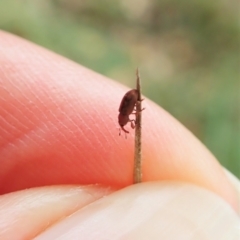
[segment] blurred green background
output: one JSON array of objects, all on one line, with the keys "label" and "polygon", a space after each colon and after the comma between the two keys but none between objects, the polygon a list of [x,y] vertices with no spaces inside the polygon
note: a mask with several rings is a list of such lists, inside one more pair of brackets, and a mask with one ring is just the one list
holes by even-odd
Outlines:
[{"label": "blurred green background", "polygon": [[240,178],[240,147],[239,102],[240,58],[239,40],[240,35],[239,4],[239,0],[181,0],[114,0],[83,1],[77,0],[0,0],[0,28],[13,33],[52,50],[94,70],[125,84],[130,87],[134,86],[136,66],[140,67],[142,76],[143,94],[163,107],[195,134],[213,153],[225,167]]}]

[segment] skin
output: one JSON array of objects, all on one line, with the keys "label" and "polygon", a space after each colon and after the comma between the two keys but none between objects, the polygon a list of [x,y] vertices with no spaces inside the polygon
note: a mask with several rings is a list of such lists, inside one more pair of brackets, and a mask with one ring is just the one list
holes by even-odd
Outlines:
[{"label": "skin", "polygon": [[0,32],[0,154],[1,158],[0,179],[0,239],[56,239],[78,239],[80,233],[83,239],[111,239],[145,239],[150,236],[154,239],[177,239],[176,236],[191,236],[195,239],[237,239],[239,224],[239,181],[225,171],[212,154],[185,128],[165,111],[148,99],[144,100],[143,129],[143,179],[146,183],[131,185],[133,180],[133,132],[129,133],[129,138],[119,137],[117,131],[117,110],[122,97],[127,89],[121,85],[64,58],[10,34]]}]

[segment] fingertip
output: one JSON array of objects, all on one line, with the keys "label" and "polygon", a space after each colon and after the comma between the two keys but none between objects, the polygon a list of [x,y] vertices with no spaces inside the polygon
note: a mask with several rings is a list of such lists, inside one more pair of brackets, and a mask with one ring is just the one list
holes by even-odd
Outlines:
[{"label": "fingertip", "polygon": [[76,212],[68,218],[63,220],[39,235],[36,239],[54,239],[64,237],[68,239],[80,236],[85,239],[103,239],[187,239],[190,235],[192,239],[216,239],[220,240],[231,239],[235,239],[238,235],[239,218],[229,205],[219,197],[213,193],[202,188],[189,184],[177,182],[156,182],[137,184],[125,188],[95,202]]},{"label": "fingertip", "polygon": [[[133,182],[133,167],[134,145],[133,132],[130,132],[128,139],[120,138],[115,130],[117,125],[117,111],[121,100],[127,89],[119,84],[46,50],[19,38],[1,32],[2,39],[0,36],[0,61],[4,64],[0,65],[1,82],[0,95],[0,117],[0,136],[2,136],[0,151],[2,158],[0,173],[0,192],[4,193],[30,187],[57,184],[85,184],[100,183],[112,186],[125,187]],[[160,180],[179,180],[193,183],[207,188],[221,196],[235,208],[237,208],[236,193],[223,172],[221,167],[214,157],[194,136],[169,114],[151,101],[145,98],[143,105],[146,109],[143,114],[143,181]]]}]

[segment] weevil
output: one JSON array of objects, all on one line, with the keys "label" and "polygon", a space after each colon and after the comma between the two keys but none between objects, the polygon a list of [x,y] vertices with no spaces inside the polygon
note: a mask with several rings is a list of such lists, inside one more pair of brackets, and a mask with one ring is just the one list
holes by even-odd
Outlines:
[{"label": "weevil", "polygon": [[[125,94],[120,104],[119,111],[118,120],[119,126],[120,124],[119,135],[121,135],[121,130],[123,130],[126,134],[130,133],[123,127],[129,122],[131,122],[131,126],[133,130],[135,127],[135,119],[129,119],[129,115],[133,114],[137,114],[137,110],[135,108],[136,104],[138,100],[138,92],[136,89],[132,89]],[[144,110],[144,108],[140,110]],[[132,111],[136,110],[135,111],[135,112]],[[141,101],[143,100],[142,98]]]}]

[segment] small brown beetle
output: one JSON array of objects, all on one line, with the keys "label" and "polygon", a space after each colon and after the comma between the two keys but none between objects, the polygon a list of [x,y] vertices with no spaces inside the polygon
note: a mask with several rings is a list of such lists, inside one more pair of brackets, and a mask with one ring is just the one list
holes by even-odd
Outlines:
[{"label": "small brown beetle", "polygon": [[[129,122],[131,122],[131,126],[134,130],[135,126],[135,119],[129,119],[129,115],[132,114],[137,114],[137,112],[133,112],[135,107],[138,100],[138,92],[136,89],[132,89],[125,94],[121,102],[119,109],[118,122],[120,126],[119,136],[120,134],[121,136],[121,129],[126,133],[130,133],[123,127]],[[143,108],[141,111],[144,110]],[[141,101],[143,100],[142,98]]]}]

